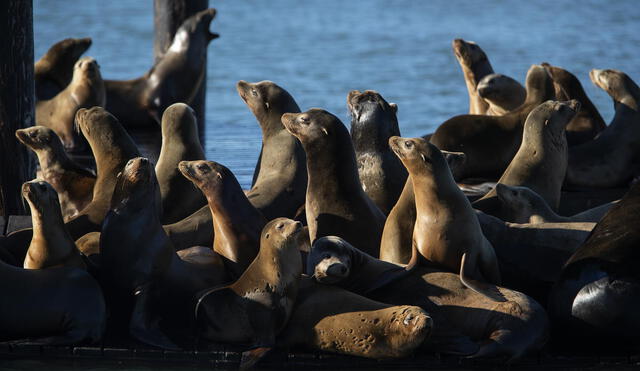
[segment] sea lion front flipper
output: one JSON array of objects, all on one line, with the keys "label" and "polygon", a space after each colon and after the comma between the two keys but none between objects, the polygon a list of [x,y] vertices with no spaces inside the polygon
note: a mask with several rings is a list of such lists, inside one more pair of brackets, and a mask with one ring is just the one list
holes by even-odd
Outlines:
[{"label": "sea lion front flipper", "polygon": [[240,363],[239,368],[241,370],[246,370],[250,369],[272,349],[271,347],[259,347],[243,352],[242,354]]},{"label": "sea lion front flipper", "polygon": [[159,329],[159,317],[152,318],[149,314],[149,309],[153,304],[150,303],[151,296],[150,293],[150,284],[145,284],[137,289],[135,293],[135,302],[131,317],[129,328],[130,335],[134,338],[146,344],[152,345],[163,349],[172,350],[179,350],[182,349],[175,344]]},{"label": "sea lion front flipper", "polygon": [[461,283],[468,288],[494,301],[501,302],[507,302],[506,298],[502,295],[495,285],[469,278],[469,272],[474,272],[475,264],[476,263],[472,256],[467,260],[467,253],[464,253],[462,257],[459,274]]}]

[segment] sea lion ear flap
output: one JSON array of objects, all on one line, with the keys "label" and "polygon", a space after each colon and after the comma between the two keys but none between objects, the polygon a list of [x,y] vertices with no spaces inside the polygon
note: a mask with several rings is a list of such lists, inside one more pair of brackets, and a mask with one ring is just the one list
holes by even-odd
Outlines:
[{"label": "sea lion ear flap", "polygon": [[389,105],[394,113],[397,113],[398,109],[398,107],[396,103],[389,103]]}]

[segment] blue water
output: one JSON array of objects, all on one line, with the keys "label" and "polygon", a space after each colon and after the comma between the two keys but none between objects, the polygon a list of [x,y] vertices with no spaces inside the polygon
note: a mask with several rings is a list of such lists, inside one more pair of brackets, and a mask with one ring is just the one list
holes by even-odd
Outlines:
[{"label": "blue water", "polygon": [[[387,100],[398,103],[401,130],[404,136],[418,136],[429,132],[451,116],[468,112],[468,98],[462,74],[450,47],[452,39],[460,37],[478,42],[488,55],[496,72],[507,74],[523,82],[529,65],[545,61],[571,70],[579,79],[607,122],[612,118],[613,110],[609,96],[589,82],[588,71],[593,68],[614,68],[622,70],[639,83],[640,10],[637,1],[520,1],[439,1],[379,0],[357,1],[335,0],[307,1],[283,0],[219,0],[210,2],[219,12],[210,29],[222,35],[210,44],[208,56],[206,158],[220,162],[231,168],[243,186],[248,187],[260,148],[261,134],[255,119],[236,93],[235,84],[240,79],[251,81],[270,79],[286,88],[297,100],[301,108],[322,107],[336,114],[348,125],[346,95],[352,89],[377,89]],[[35,57],[39,58],[53,43],[67,37],[93,37],[93,44],[87,53],[99,61],[104,79],[127,79],[141,76],[152,64],[153,34],[152,1],[72,1],[34,0]]]}]

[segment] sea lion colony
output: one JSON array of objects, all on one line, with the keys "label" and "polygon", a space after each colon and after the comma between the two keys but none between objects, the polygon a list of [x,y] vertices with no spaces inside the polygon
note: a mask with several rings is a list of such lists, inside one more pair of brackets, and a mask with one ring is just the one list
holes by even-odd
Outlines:
[{"label": "sea lion colony", "polygon": [[[337,116],[316,107],[302,112],[289,92],[272,82],[238,82],[236,89],[259,123],[264,139],[250,190],[243,190],[230,169],[204,158],[190,101],[202,81],[201,55],[215,35],[207,29],[216,12],[212,9],[195,14],[180,28],[170,50],[143,78],[125,82],[103,81],[96,60],[79,57],[90,46],[90,39],[67,39],[53,46],[36,65],[37,117],[38,126],[17,131],[15,137],[37,154],[41,178],[24,184],[22,191],[33,218],[33,229],[21,230],[0,238],[0,340],[61,344],[86,344],[102,340],[140,342],[166,349],[206,349],[208,342],[225,342],[246,346],[241,367],[250,367],[274,347],[306,348],[373,358],[404,357],[416,352],[437,352],[475,357],[506,356],[509,361],[543,348],[551,339],[568,338],[562,345],[607,347],[613,338],[637,345],[640,322],[634,314],[640,290],[637,245],[640,241],[640,185],[634,182],[640,169],[640,89],[625,73],[615,70],[593,70],[589,78],[612,97],[617,114],[607,127],[573,74],[545,63],[531,66],[524,85],[495,72],[479,45],[459,39],[452,46],[463,72],[470,99],[469,114],[448,119],[427,139],[401,137],[396,104],[387,102],[377,91],[351,91],[347,95],[351,132]],[[127,132],[133,122],[161,127],[163,141],[157,165],[141,156]],[[573,217],[559,215],[567,190],[582,191],[615,188],[629,190],[623,198],[583,202]],[[95,160],[96,168],[90,171],[74,163],[66,154],[80,149],[87,143]]]}]

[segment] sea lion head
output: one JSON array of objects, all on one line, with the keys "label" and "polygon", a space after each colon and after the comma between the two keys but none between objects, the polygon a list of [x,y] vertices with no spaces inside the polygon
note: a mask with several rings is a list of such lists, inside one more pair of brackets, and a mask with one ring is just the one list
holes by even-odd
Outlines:
[{"label": "sea lion head", "polygon": [[189,41],[189,35],[204,35],[206,39],[205,45],[212,40],[218,38],[219,34],[210,32],[209,29],[210,25],[216,14],[216,11],[213,7],[199,12],[186,19],[178,29],[175,34],[171,48],[174,48],[174,43],[184,43]]},{"label": "sea lion head", "polygon": [[580,104],[577,100],[573,100],[566,102],[553,101],[549,100],[539,105],[531,111],[525,122],[523,141],[532,133],[541,131],[555,143],[566,138],[564,133],[567,125],[576,114],[580,108]]},{"label": "sea lion head", "polygon": [[135,210],[150,207],[159,207],[159,189],[153,165],[147,158],[141,157],[137,157],[128,161],[124,168],[118,175],[111,203],[111,208],[117,212],[121,212],[125,207],[129,210]]},{"label": "sea lion head", "polygon": [[526,92],[517,81],[510,77],[502,74],[497,74],[493,73],[486,76],[480,80],[477,86],[477,92],[482,98],[492,102],[503,102],[509,100],[511,95],[515,94],[522,93],[522,100],[524,100]]},{"label": "sea lion head", "polygon": [[[283,218],[277,218],[266,224],[262,231],[260,247],[269,245],[275,247],[276,250],[286,250],[298,251],[299,244],[301,241],[300,236],[304,229],[302,225],[299,221],[295,221],[291,219],[282,217]],[[300,272],[302,269],[300,265]]]},{"label": "sea lion head", "polygon": [[640,107],[638,107],[638,100],[640,100],[640,89],[628,75],[621,71],[612,69],[594,69],[590,71],[590,79],[594,84],[607,92],[616,103],[622,103],[626,105],[630,108],[637,111]]},{"label": "sea lion head", "polygon": [[71,78],[71,71],[69,71],[67,66],[70,66],[77,61],[80,56],[92,45],[92,38],[67,38],[53,45],[42,58],[36,62],[35,66],[36,72],[57,67],[67,69],[67,71],[59,70],[58,73],[48,75],[54,79],[61,89],[66,86]]},{"label": "sea lion head", "polygon": [[50,128],[42,126],[32,126],[32,127],[16,130],[15,134],[18,140],[30,148],[35,151],[43,149],[58,147],[62,150],[62,142],[56,133]]},{"label": "sea lion head", "polygon": [[472,41],[467,41],[458,38],[453,40],[452,44],[452,48],[456,57],[460,63],[468,67],[476,63],[487,60],[487,57],[483,50],[476,43]]},{"label": "sea lion head", "polygon": [[529,217],[532,213],[533,207],[532,202],[532,195],[533,191],[527,187],[519,186],[511,186],[500,183],[496,183],[495,189],[497,197],[503,208],[509,210],[509,214],[512,216],[512,220],[508,220],[516,223],[530,223]]},{"label": "sea lion head", "polygon": [[[89,109],[83,108],[79,109],[76,113],[75,120],[75,125],[76,131],[80,131],[88,141],[96,158],[96,161],[99,161],[99,153],[110,152],[113,148],[115,143],[119,141],[124,136],[128,137],[128,135],[117,119],[102,107],[95,106]],[[127,138],[129,142],[133,143],[131,139]]]},{"label": "sea lion head", "polygon": [[59,207],[59,200],[58,195],[54,188],[47,182],[36,179],[28,182],[23,183],[21,191],[24,199],[30,204],[31,208],[37,210],[42,213],[45,210],[51,210],[52,207]]},{"label": "sea lion head", "polygon": [[209,201],[220,200],[224,198],[225,193],[228,188],[242,189],[231,171],[223,165],[213,161],[199,160],[194,161],[182,161],[178,164],[178,168],[183,175],[197,186],[206,196]]},{"label": "sea lion head", "polygon": [[73,80],[78,81],[81,79],[87,79],[91,80],[102,79],[100,72],[100,66],[94,58],[90,57],[83,57],[76,62],[74,66],[74,75]]},{"label": "sea lion head", "polygon": [[404,305],[402,306],[389,308],[392,312],[387,325],[385,340],[388,344],[390,348],[395,350],[398,356],[402,356],[408,354],[422,343],[425,339],[429,337],[434,325],[433,320],[425,310],[417,306],[412,306]]},{"label": "sea lion head", "polygon": [[406,138],[394,136],[389,139],[389,145],[394,152],[400,159],[410,174],[421,174],[425,173],[432,174],[439,169],[445,168],[450,169],[441,151],[435,146],[422,138]]},{"label": "sea lion head", "polygon": [[344,131],[348,139],[348,134],[344,125],[336,116],[322,109],[317,108],[313,108],[303,113],[286,113],[282,115],[281,121],[287,131],[297,138],[304,146],[306,151],[313,148],[323,148],[323,151],[327,151],[334,150],[333,146],[337,145],[336,141],[329,140],[328,138],[335,137],[338,131]]},{"label": "sea lion head", "polygon": [[[274,124],[278,127],[270,128],[261,127],[263,131],[276,130],[283,129],[280,119],[283,113],[290,112],[301,112],[293,97],[287,91],[271,81],[264,81],[252,83],[241,80],[236,84],[237,92],[241,98],[250,109],[261,125],[266,124]],[[271,115],[278,117],[274,120],[266,120]]]},{"label": "sea lion head", "polygon": [[167,108],[162,115],[161,126],[163,140],[168,140],[175,135],[178,135],[184,139],[198,138],[198,132],[196,115],[194,110],[186,104],[182,103],[174,103]]},{"label": "sea lion head", "polygon": [[556,100],[562,101],[571,99],[569,97],[576,95],[575,88],[581,86],[579,80],[572,74],[568,71],[556,66],[553,66],[546,62],[541,64],[552,79],[554,84]]},{"label": "sea lion head", "polygon": [[397,105],[394,103],[388,103],[378,92],[371,90],[362,91],[354,90],[347,95],[347,104],[351,120],[351,135],[355,145],[362,145],[378,147],[388,150],[388,137],[400,134],[397,119]]},{"label": "sea lion head", "polygon": [[315,240],[307,257],[307,273],[313,275],[318,282],[328,284],[336,284],[348,278],[350,274],[352,258],[352,250],[354,247],[340,237],[334,236],[325,236]]}]

